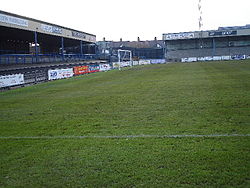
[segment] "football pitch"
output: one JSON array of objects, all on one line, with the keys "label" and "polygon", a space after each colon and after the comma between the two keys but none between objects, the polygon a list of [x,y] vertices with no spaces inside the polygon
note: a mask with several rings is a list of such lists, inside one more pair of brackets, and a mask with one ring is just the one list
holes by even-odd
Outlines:
[{"label": "football pitch", "polygon": [[158,65],[148,65],[103,72],[54,81],[8,91],[0,93],[0,187],[250,187],[250,61],[238,61],[199,63],[178,63]]}]

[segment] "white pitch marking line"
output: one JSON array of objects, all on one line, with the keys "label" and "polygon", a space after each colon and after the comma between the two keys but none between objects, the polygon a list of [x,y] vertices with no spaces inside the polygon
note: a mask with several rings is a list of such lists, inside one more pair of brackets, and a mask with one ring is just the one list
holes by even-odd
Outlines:
[{"label": "white pitch marking line", "polygon": [[189,137],[193,138],[202,137],[250,137],[250,134],[217,134],[203,135],[199,135],[194,134],[190,135],[119,135],[101,136],[97,136],[99,135],[93,136],[5,136],[0,136],[1,141],[2,140],[13,139],[77,139],[96,138],[182,138]]}]

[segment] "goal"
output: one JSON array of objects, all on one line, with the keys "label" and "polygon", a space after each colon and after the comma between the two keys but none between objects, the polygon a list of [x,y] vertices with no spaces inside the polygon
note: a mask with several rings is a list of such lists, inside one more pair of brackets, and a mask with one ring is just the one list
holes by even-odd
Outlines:
[{"label": "goal", "polygon": [[124,50],[118,49],[118,66],[120,71],[122,66],[123,67],[131,66],[133,65],[132,56],[132,51],[128,50]]}]

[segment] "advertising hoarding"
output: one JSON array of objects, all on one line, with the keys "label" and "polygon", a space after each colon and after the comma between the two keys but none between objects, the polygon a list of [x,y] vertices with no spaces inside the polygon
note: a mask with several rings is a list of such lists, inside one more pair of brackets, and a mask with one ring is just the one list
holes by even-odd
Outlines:
[{"label": "advertising hoarding", "polygon": [[107,71],[111,70],[111,66],[108,64],[100,64],[99,67],[100,67],[100,71]]},{"label": "advertising hoarding", "polygon": [[136,66],[134,65],[139,65],[139,61],[133,61],[133,65]]},{"label": "advertising hoarding", "polygon": [[61,28],[54,26],[51,25],[41,24],[41,29],[46,32],[58,34],[62,34],[63,31],[62,28]]},{"label": "advertising hoarding", "polygon": [[13,16],[9,16],[4,14],[0,14],[0,22],[7,23],[7,24],[11,24],[25,27],[28,27],[28,20],[19,18]]},{"label": "advertising hoarding", "polygon": [[145,65],[150,64],[150,60],[139,60],[139,65]]},{"label": "advertising hoarding", "polygon": [[82,33],[83,32],[72,31],[72,36],[78,38],[86,39],[86,34]]},{"label": "advertising hoarding", "polygon": [[151,59],[150,62],[152,64],[162,64],[166,62],[166,60],[164,59]]},{"label": "advertising hoarding", "polygon": [[89,70],[88,66],[76,66],[78,67],[74,67],[74,75],[77,75],[86,74],[90,71]]},{"label": "advertising hoarding", "polygon": [[185,39],[191,39],[195,37],[195,33],[193,32],[190,32],[186,33],[177,33],[163,34],[163,40],[170,40]]},{"label": "advertising hoarding", "polygon": [[99,72],[100,70],[100,69],[99,65],[89,65],[89,73]]},{"label": "advertising hoarding", "polygon": [[237,30],[228,30],[226,31],[213,31],[209,32],[209,36],[224,36],[237,35]]},{"label": "advertising hoarding", "polygon": [[232,58],[229,56],[221,56],[221,59],[224,60],[230,60]]},{"label": "advertising hoarding", "polygon": [[73,68],[69,68],[67,69],[63,69],[49,70],[48,73],[48,80],[52,80],[66,78],[72,77],[74,75]]},{"label": "advertising hoarding", "polygon": [[231,58],[233,60],[242,60],[246,59],[246,55],[232,55]]},{"label": "advertising hoarding", "polygon": [[1,89],[3,87],[7,87],[11,86],[24,84],[24,75],[22,74],[16,74],[12,75],[0,76],[0,85]]}]

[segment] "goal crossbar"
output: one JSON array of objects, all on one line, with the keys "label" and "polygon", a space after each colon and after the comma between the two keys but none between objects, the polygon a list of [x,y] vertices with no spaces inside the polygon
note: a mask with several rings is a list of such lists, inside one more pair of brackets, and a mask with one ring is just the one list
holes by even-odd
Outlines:
[{"label": "goal crossbar", "polygon": [[[121,66],[122,58],[123,60],[127,52],[128,54],[129,52],[129,56],[130,66],[132,66],[132,51],[128,50],[124,50],[118,49],[118,60],[119,70],[121,70]],[[123,57],[121,57],[121,54],[123,51],[124,53]]]}]

